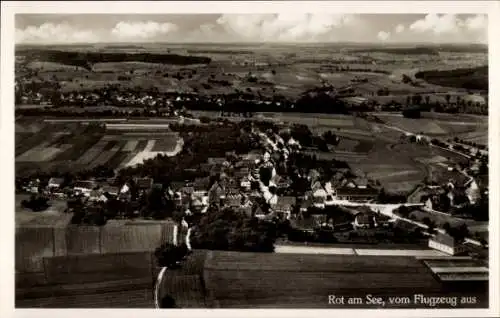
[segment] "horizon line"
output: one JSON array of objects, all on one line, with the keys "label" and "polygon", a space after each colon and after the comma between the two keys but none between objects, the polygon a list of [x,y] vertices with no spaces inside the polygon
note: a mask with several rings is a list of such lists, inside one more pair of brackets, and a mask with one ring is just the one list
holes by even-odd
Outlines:
[{"label": "horizon line", "polygon": [[76,42],[72,43],[15,43],[15,46],[29,45],[34,46],[62,46],[91,45],[144,45],[159,44],[163,45],[168,44],[191,44],[208,45],[215,44],[242,45],[321,45],[344,44],[367,45],[428,45],[432,46],[447,45],[465,45],[488,46],[488,43],[474,42],[443,42],[439,43],[433,42],[383,42],[345,41],[331,42],[327,41],[309,42],[305,41],[295,42],[262,42],[254,41],[248,42],[226,41],[203,42],[195,41],[176,41],[168,42],[164,41],[146,42],[132,42],[123,41],[119,42],[94,42],[80,43]]}]

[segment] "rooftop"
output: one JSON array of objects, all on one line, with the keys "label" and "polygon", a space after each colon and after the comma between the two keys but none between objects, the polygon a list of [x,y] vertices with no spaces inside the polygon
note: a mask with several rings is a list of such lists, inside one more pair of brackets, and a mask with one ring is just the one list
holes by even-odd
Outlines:
[{"label": "rooftop", "polygon": [[369,188],[353,188],[343,187],[337,189],[337,195],[340,196],[349,195],[354,196],[358,195],[359,196],[364,196],[368,195],[371,196],[375,196],[379,193],[377,189]]}]

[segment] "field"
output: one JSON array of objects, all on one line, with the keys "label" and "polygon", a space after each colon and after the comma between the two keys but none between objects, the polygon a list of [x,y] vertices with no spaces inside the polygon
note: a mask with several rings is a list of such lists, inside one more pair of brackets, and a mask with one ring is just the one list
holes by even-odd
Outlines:
[{"label": "field", "polygon": [[[369,293],[381,296],[411,296],[415,293],[436,294],[442,291],[442,287],[433,276],[430,270],[421,262],[412,257],[392,256],[326,255],[277,254],[273,253],[268,254],[244,253],[216,251],[206,251],[204,255],[197,251],[188,259],[188,263],[200,263],[196,266],[190,265],[175,271],[168,271],[162,285],[163,295],[169,295],[181,307],[200,307],[204,306],[219,308],[324,308],[336,305],[329,305],[325,295],[338,295],[362,297]],[[203,278],[204,288],[200,288],[199,276]],[[366,308],[366,305],[360,304],[355,308]]]},{"label": "field", "polygon": [[461,139],[469,140],[478,142],[487,145],[488,133],[488,116],[475,116],[463,114],[449,114],[427,113],[423,113],[423,117],[417,120],[408,118],[404,118],[401,114],[387,113],[377,113],[376,116],[385,121],[387,125],[393,126],[403,130],[418,134],[422,133],[429,136],[444,137],[447,139],[457,137]]},{"label": "field", "polygon": [[182,148],[182,140],[173,132],[169,130],[168,124],[152,122],[122,123],[109,123],[104,131],[91,131],[88,125],[76,122],[51,121],[30,123],[29,121],[17,121],[16,126],[16,171],[28,173],[34,169],[50,169],[56,167],[62,169],[84,169],[93,168],[104,164],[116,169],[140,163],[144,160],[152,158],[160,154],[170,156],[176,155]]},{"label": "field", "polygon": [[[201,94],[227,94],[238,90],[269,97],[278,94],[295,99],[306,90],[327,83],[337,88],[353,86],[358,94],[378,98],[377,90],[388,87],[392,99],[418,93],[445,93],[463,91],[459,84],[454,90],[436,84],[457,84],[455,79],[441,81],[432,76],[417,80],[414,76],[421,71],[447,70],[454,68],[473,68],[487,64],[487,47],[482,51],[451,51],[440,48],[431,48],[432,53],[406,55],[393,51],[382,52],[374,48],[361,50],[357,47],[331,45],[327,46],[307,45],[244,45],[194,45],[190,44],[178,45],[169,43],[168,48],[163,44],[144,44],[128,48],[121,48],[85,46],[72,46],[60,47],[58,52],[29,48],[19,48],[16,53],[20,61],[16,66],[16,75],[22,76],[30,70],[36,70],[40,79],[51,79],[55,77],[62,84],[61,91],[76,91],[103,87],[114,82],[124,88],[140,87],[156,87],[159,91],[194,92]],[[403,73],[411,77],[419,84],[415,86],[402,81]],[[479,72],[476,79],[484,81],[485,72]]]}]

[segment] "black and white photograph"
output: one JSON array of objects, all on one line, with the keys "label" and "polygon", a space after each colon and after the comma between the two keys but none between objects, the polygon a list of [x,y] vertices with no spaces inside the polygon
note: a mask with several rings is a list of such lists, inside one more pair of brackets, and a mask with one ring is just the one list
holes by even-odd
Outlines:
[{"label": "black and white photograph", "polygon": [[172,13],[168,9],[145,13],[98,12],[41,13],[15,13],[11,30],[13,53],[13,88],[2,88],[2,94],[13,94],[13,104],[1,104],[10,110],[12,131],[1,131],[13,139],[12,164],[14,180],[5,180],[15,202],[3,214],[12,214],[13,297],[16,309],[125,308],[167,310],[181,309],[489,309],[492,297],[491,265],[490,232],[498,226],[490,221],[490,135],[489,57],[488,12],[345,13],[332,10],[249,13]]}]

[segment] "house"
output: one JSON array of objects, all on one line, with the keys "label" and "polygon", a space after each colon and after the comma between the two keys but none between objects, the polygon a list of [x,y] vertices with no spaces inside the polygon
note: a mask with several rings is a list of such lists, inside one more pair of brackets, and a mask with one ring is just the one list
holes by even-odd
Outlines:
[{"label": "house", "polygon": [[479,199],[480,199],[481,195],[480,189],[478,184],[475,179],[472,178],[466,185],[466,188],[465,193],[470,203],[473,204]]},{"label": "house", "polygon": [[260,219],[264,218],[267,214],[261,206],[260,204],[256,203],[257,204],[253,204],[252,209],[252,215]]},{"label": "house", "polygon": [[327,195],[325,199],[325,206],[331,206],[336,204],[335,198],[336,200],[336,195],[330,194],[329,195],[327,191]]},{"label": "house", "polygon": [[112,196],[117,197],[119,192],[119,191],[118,187],[110,186],[111,185],[106,185],[102,187],[102,191],[103,193],[107,193]]},{"label": "house", "polygon": [[57,190],[55,189],[60,189],[64,181],[64,179],[62,178],[54,178],[54,177],[49,179],[48,184],[47,186],[50,191]]},{"label": "house", "polygon": [[376,218],[376,214],[372,212],[360,212],[355,215],[354,226],[356,228],[374,228],[378,226]]},{"label": "house", "polygon": [[276,205],[278,200],[278,197],[276,193],[273,193],[269,191],[264,191],[263,196],[265,200],[266,203],[272,206]]},{"label": "house", "polygon": [[170,184],[170,188],[173,192],[177,192],[178,191],[183,187],[184,187],[185,183],[183,182],[176,181],[172,181]]},{"label": "house", "polygon": [[202,178],[196,178],[193,182],[193,187],[195,192],[198,191],[206,191],[209,189],[210,183],[210,177],[206,177]]},{"label": "house", "polygon": [[240,206],[237,208],[237,212],[238,211],[245,214],[247,216],[252,216],[252,212],[254,203],[246,196],[243,196],[241,202]]},{"label": "house", "polygon": [[82,194],[87,197],[90,196],[91,191],[95,188],[95,183],[92,181],[76,181],[73,187],[73,192],[77,195]]},{"label": "house", "polygon": [[423,201],[425,202],[424,205],[427,209],[439,211],[443,212],[447,212],[450,208],[453,201],[454,196],[452,192],[441,192],[438,194],[433,194],[426,198],[424,196]]},{"label": "house", "polygon": [[138,191],[142,192],[146,192],[151,190],[153,185],[153,179],[151,178],[137,178],[135,181]]},{"label": "house", "polygon": [[274,211],[285,216],[286,219],[290,219],[291,214],[294,206],[295,206],[296,202],[296,198],[291,196],[279,196],[276,203],[272,208]]},{"label": "house", "polygon": [[292,180],[291,179],[286,177],[281,176],[277,178],[276,179],[276,184],[277,188],[281,189],[285,189],[289,188],[292,184]]},{"label": "house", "polygon": [[308,174],[307,177],[307,178],[311,183],[311,187],[321,176],[321,174],[315,169],[311,169]]},{"label": "house", "polygon": [[185,196],[190,197],[195,191],[194,187],[190,185],[188,185],[181,187],[179,190],[180,193]]},{"label": "house", "polygon": [[305,199],[307,200],[303,200],[300,205],[300,212],[307,212],[307,211],[312,205],[312,200],[310,199]]},{"label": "house", "polygon": [[245,190],[248,191],[251,189],[251,182],[248,177],[243,177],[240,182],[240,187]]},{"label": "house", "polygon": [[239,167],[241,168],[237,168],[234,172],[234,177],[240,179],[246,176],[250,173],[250,169],[247,167]]},{"label": "house", "polygon": [[342,98],[342,101],[347,104],[350,108],[365,108],[371,106],[370,102],[367,98],[359,96],[353,96],[351,97],[346,97]]},{"label": "house", "polygon": [[337,200],[344,200],[360,202],[367,202],[376,199],[379,193],[378,189],[368,188],[370,187],[364,188],[355,188],[344,187],[337,189]]},{"label": "house", "polygon": [[23,187],[27,192],[34,193],[38,193],[39,191],[40,184],[40,180],[38,179],[34,180],[29,181],[27,186]]},{"label": "house", "polygon": [[198,191],[195,191],[191,193],[191,204],[196,207],[208,207],[209,205],[209,200],[208,191],[202,190]]},{"label": "house", "polygon": [[438,233],[433,237],[430,238],[428,242],[429,247],[445,253],[451,255],[455,255],[460,254],[465,252],[465,247],[461,243],[451,236],[447,234],[442,233]]},{"label": "house", "polygon": [[209,203],[212,204],[220,204],[222,199],[225,197],[225,193],[226,193],[224,186],[221,185],[220,182],[215,182],[209,190],[208,193],[209,199]]},{"label": "house", "polygon": [[328,195],[331,195],[336,196],[336,191],[331,182],[329,180],[327,183],[326,181],[324,188]]},{"label": "house", "polygon": [[243,200],[243,196],[239,193],[238,193],[231,191],[231,192],[226,194],[225,198],[223,200],[225,206],[229,207],[233,207],[233,208],[242,206],[241,205]]},{"label": "house", "polygon": [[226,158],[224,157],[211,157],[207,159],[207,163],[211,165],[217,165],[221,166],[226,162]]},{"label": "house", "polygon": [[348,181],[345,185],[346,187],[351,188],[356,188],[363,189],[367,188],[368,184],[368,180],[365,178],[359,177]]},{"label": "house", "polygon": [[94,190],[93,190],[89,193],[88,200],[91,202],[100,202],[104,203],[108,201],[108,199],[104,194],[102,191]]}]

